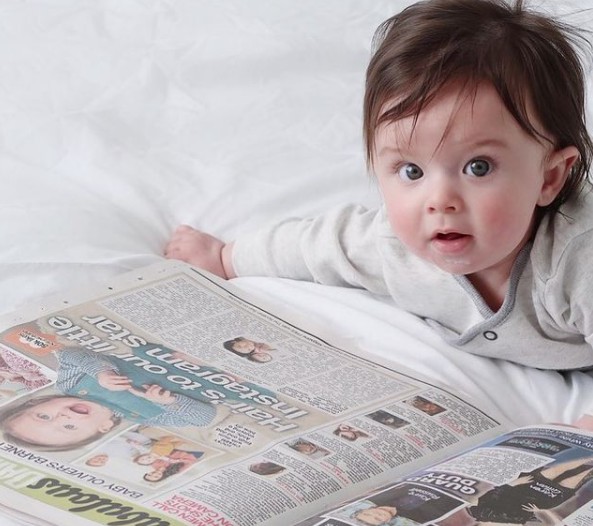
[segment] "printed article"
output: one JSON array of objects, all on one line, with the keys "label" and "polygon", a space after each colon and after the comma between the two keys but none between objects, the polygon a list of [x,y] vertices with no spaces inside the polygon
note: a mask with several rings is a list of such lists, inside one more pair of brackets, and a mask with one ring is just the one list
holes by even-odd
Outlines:
[{"label": "printed article", "polygon": [[[504,428],[498,420],[458,396],[335,347],[263,309],[228,284],[180,263],[166,262],[120,280],[95,297],[54,310],[37,309],[33,317],[21,312],[18,324],[3,326],[0,340],[0,504],[7,506],[30,499],[43,504],[43,518],[59,525],[126,524],[147,526],[204,525],[215,524],[239,526],[293,524],[342,502],[499,435]],[[411,496],[431,491],[440,515],[415,516],[414,520],[437,521],[467,507],[467,497],[421,481],[408,481],[398,490]],[[319,520],[341,520],[334,524],[360,524],[335,514]],[[476,456],[473,478],[489,465]],[[479,488],[493,482],[490,474],[478,484]]]},{"label": "printed article", "polygon": [[593,438],[573,430],[557,427],[540,428],[534,427],[513,431],[453,458],[407,476],[361,499],[347,503],[300,523],[299,526],[367,526],[371,525],[402,526],[430,525],[439,526],[465,526],[503,524],[524,525],[528,524],[582,526],[593,524]]}]

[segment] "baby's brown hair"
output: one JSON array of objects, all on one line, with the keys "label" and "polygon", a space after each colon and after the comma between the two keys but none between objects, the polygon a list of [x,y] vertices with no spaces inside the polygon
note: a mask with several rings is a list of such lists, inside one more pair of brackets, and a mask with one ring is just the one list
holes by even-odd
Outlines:
[{"label": "baby's brown hair", "polygon": [[[367,70],[363,126],[367,163],[371,168],[374,160],[375,135],[379,126],[412,116],[416,118],[449,82],[459,81],[470,96],[474,95],[480,83],[487,82],[493,85],[505,106],[526,133],[540,141],[552,141],[554,150],[573,145],[578,149],[580,157],[574,165],[563,188],[554,201],[543,210],[554,212],[566,201],[578,193],[586,183],[593,153],[593,145],[585,124],[585,72],[579,53],[591,47],[579,30],[552,17],[527,9],[522,0],[516,0],[511,4],[501,0],[423,0],[408,7],[379,26],[373,41],[374,53]],[[528,107],[532,109],[547,135],[543,135],[529,119]]]}]

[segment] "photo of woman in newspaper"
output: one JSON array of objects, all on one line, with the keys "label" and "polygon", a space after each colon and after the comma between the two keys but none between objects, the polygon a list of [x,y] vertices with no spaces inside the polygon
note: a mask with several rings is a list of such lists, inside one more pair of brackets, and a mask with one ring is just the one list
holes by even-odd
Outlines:
[{"label": "photo of woman in newspaper", "polygon": [[238,403],[242,405],[259,400],[265,396],[276,399],[274,393],[255,384],[239,380],[217,369],[198,364],[190,357],[162,346],[149,344],[132,350],[124,355],[92,352],[79,348],[67,348],[54,353],[58,363],[56,388],[62,393],[29,400],[0,413],[0,425],[5,439],[16,444],[46,450],[69,450],[91,443],[113,429],[123,418],[129,422],[168,427],[209,426],[217,416],[217,405]]},{"label": "photo of woman in newspaper", "polygon": [[275,349],[267,343],[254,341],[246,338],[241,335],[230,340],[223,342],[222,346],[227,350],[241,357],[253,362],[260,363],[267,363],[273,359],[272,354],[269,353]]},{"label": "photo of woman in newspaper", "polygon": [[450,514],[466,503],[462,500],[444,493],[437,489],[413,483],[404,482],[346,506],[325,514],[324,517],[335,519],[339,519],[341,523],[356,526],[416,526],[433,522]]},{"label": "photo of woman in newspaper", "polygon": [[284,472],[286,468],[274,462],[268,461],[260,461],[249,465],[248,470],[253,473],[266,477],[278,474]]},{"label": "photo of woman in newspaper", "polygon": [[593,479],[593,457],[570,459],[563,462],[556,462],[527,473],[523,473],[516,479],[506,484],[495,487],[480,496],[475,504],[467,508],[466,512],[474,521],[468,523],[473,525],[502,524],[524,525],[532,520],[547,525],[559,524],[564,517],[554,509],[574,498],[579,490]]},{"label": "photo of woman in newspaper", "polygon": [[313,459],[322,458],[330,454],[330,451],[310,441],[303,438],[299,438],[287,443],[287,446],[293,450],[303,455],[305,455]]},{"label": "photo of woman in newspaper", "polygon": [[409,422],[384,410],[378,410],[366,415],[364,415],[372,420],[386,426],[394,429],[398,429],[404,426],[409,424]]},{"label": "photo of woman in newspaper", "polygon": [[189,469],[202,458],[205,452],[196,450],[191,450],[176,449],[167,455],[153,461],[150,465],[150,470],[143,476],[143,480],[152,483],[160,483],[172,476],[183,472]]},{"label": "photo of woman in newspaper", "polygon": [[369,434],[359,429],[345,423],[341,423],[334,429],[333,434],[348,441],[353,442],[361,438],[368,438]]},{"label": "photo of woman in newspaper", "polygon": [[430,416],[434,416],[446,411],[446,408],[424,397],[420,396],[414,396],[413,398],[403,401],[404,403],[421,411]]}]

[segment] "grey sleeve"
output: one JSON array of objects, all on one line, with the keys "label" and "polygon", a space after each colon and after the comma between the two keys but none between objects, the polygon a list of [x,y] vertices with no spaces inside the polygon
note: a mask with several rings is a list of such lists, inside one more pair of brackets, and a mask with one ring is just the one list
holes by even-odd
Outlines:
[{"label": "grey sleeve", "polygon": [[590,263],[593,259],[593,232],[588,232],[572,239],[545,281],[545,285],[540,296],[546,310],[566,337],[581,335],[589,343],[591,355],[593,355],[593,310],[591,306],[591,298],[593,298],[593,282],[591,278]]},{"label": "grey sleeve", "polygon": [[81,349],[72,349],[66,348],[62,350],[54,353],[58,363],[56,387],[63,392],[67,392],[72,389],[80,380],[84,375],[95,377],[100,373],[107,370],[112,370],[117,371],[117,369],[109,359],[107,355]]},{"label": "grey sleeve", "polygon": [[287,219],[275,225],[238,238],[235,242],[233,250],[233,267],[238,276],[252,275],[282,277],[331,285],[359,287],[381,294],[386,293],[379,245],[385,222],[383,210],[368,210],[361,206],[349,205],[331,211],[323,216],[306,219]]}]

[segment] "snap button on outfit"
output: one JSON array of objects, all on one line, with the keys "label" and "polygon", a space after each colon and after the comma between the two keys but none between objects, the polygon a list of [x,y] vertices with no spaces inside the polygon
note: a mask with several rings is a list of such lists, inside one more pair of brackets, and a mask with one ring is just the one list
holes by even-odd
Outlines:
[{"label": "snap button on outfit", "polygon": [[493,341],[497,339],[498,337],[497,333],[493,331],[485,331],[483,334],[484,337],[488,340]]}]

